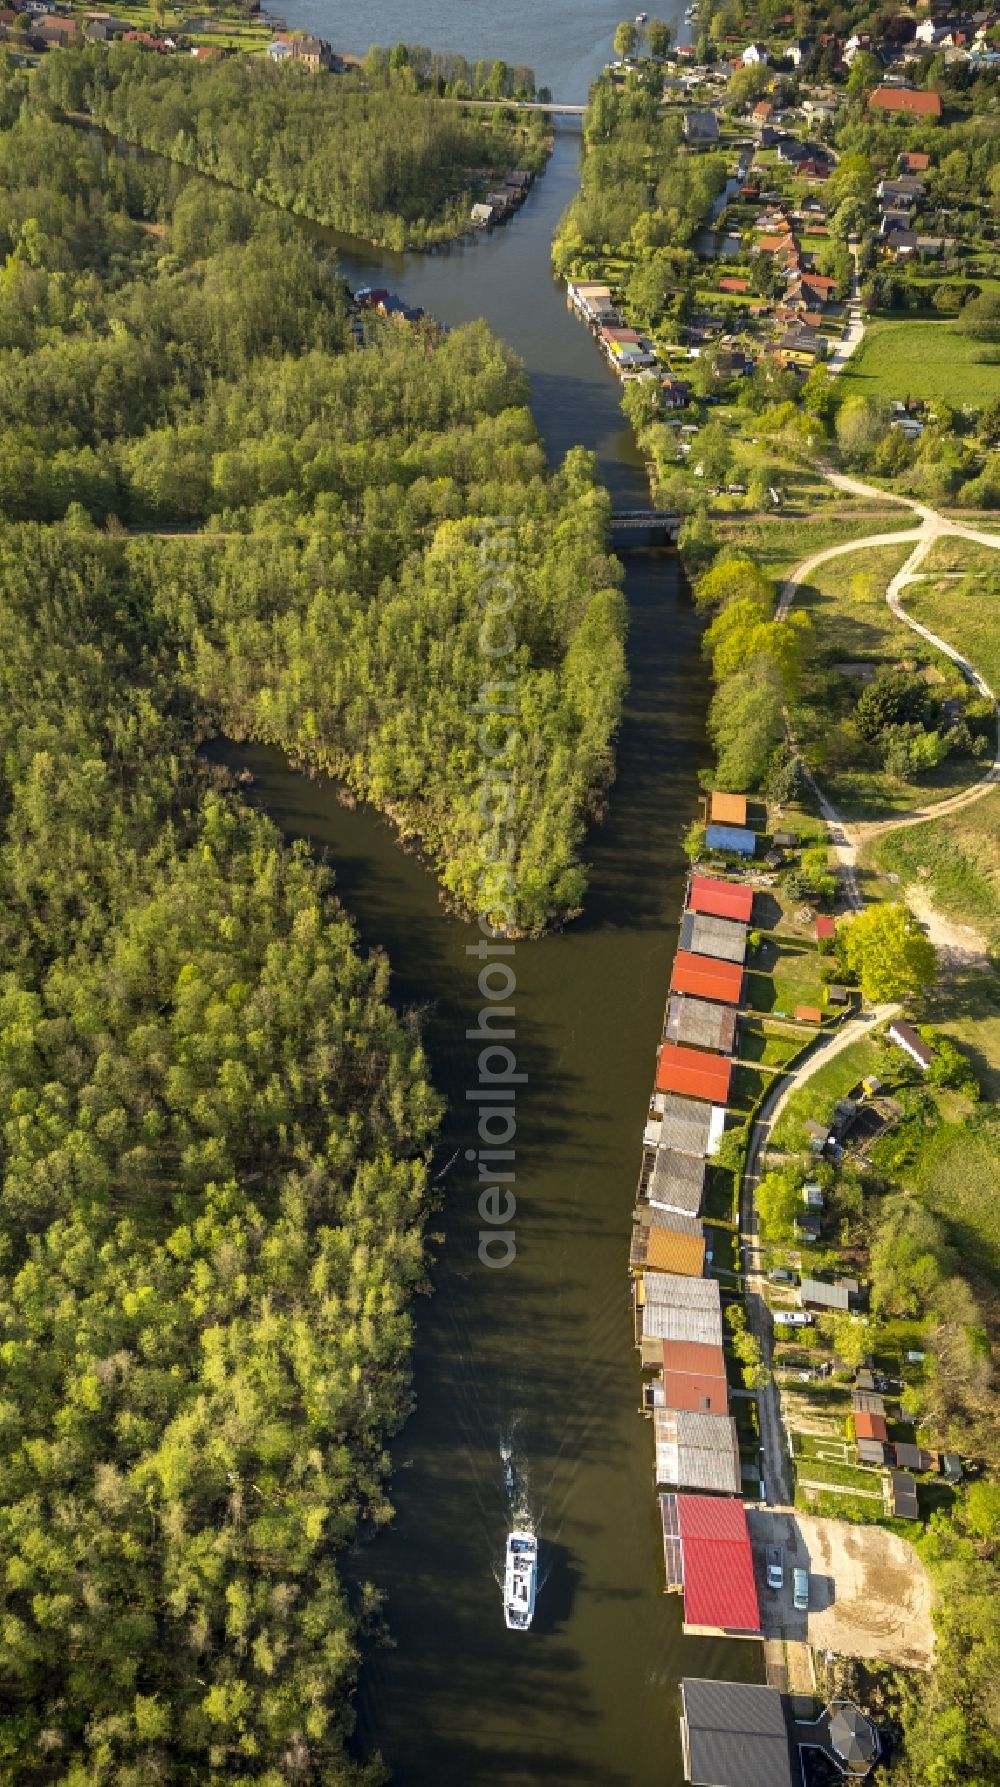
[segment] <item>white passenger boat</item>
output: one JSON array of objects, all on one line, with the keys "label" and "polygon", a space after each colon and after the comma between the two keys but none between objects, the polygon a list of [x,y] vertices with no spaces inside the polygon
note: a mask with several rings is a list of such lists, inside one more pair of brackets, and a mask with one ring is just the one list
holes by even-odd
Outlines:
[{"label": "white passenger boat", "polygon": [[508,1535],[504,1584],[504,1612],[506,1625],[513,1629],[527,1629],[531,1624],[535,1607],[538,1549],[535,1534],[522,1529],[514,1529]]}]

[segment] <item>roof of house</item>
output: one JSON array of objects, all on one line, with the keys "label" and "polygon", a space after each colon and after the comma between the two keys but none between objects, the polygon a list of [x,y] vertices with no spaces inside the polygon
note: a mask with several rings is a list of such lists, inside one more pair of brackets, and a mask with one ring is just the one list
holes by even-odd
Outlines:
[{"label": "roof of house", "polygon": [[725,1104],[728,1100],[731,1076],[731,1061],[725,1057],[705,1051],[687,1048],[668,1042],[660,1045],[657,1059],[656,1088],[660,1091],[699,1098],[709,1102]]},{"label": "roof of house", "polygon": [[722,1347],[722,1327],[721,1308],[694,1309],[677,1307],[666,1304],[655,1303],[643,1306],[641,1327],[643,1336],[654,1340],[691,1342],[708,1347]]},{"label": "roof of house", "polygon": [[889,1501],[893,1514],[901,1518],[910,1519],[919,1519],[919,1511],[915,1479],[908,1471],[891,1471],[886,1481]]},{"label": "roof of house", "polygon": [[821,916],[816,919],[815,928],[815,935],[818,940],[826,940],[834,938],[837,932],[836,924],[833,918],[826,916]]},{"label": "roof of house", "polygon": [[734,963],[742,963],[745,957],[748,931],[747,926],[732,920],[686,911],[681,920],[679,943],[681,950]]},{"label": "roof of house", "polygon": [[732,1054],[735,1038],[736,1015],[733,1008],[681,994],[670,994],[664,1031],[664,1040],[722,1052]]},{"label": "roof of house", "polygon": [[799,1021],[818,1025],[822,1020],[822,1011],[817,1007],[805,1005],[796,1005],[793,1016]]},{"label": "roof of house", "polygon": [[888,111],[913,113],[917,115],[939,117],[942,110],[940,95],[932,91],[880,86],[873,90],[868,101],[868,109],[880,109]]},{"label": "roof of house", "polygon": [[718,280],[718,290],[732,294],[744,294],[750,289],[748,280],[736,277],[723,277]]},{"label": "roof of house", "polygon": [[703,1157],[715,1152],[725,1121],[725,1108],[714,1106],[709,1108],[697,1101],[674,1095],[654,1092],[650,1115],[646,1127],[646,1139],[653,1145],[660,1145],[681,1153]]},{"label": "roof of house", "polygon": [[681,1683],[685,1773],[688,1781],[704,1787],[792,1787],[795,1778],[782,1698],[778,1690],[767,1686],[686,1678]]},{"label": "roof of house", "polygon": [[643,1295],[646,1306],[656,1303],[678,1308],[697,1309],[719,1309],[721,1305],[719,1284],[716,1279],[696,1278],[655,1271],[646,1274],[643,1281]]},{"label": "roof of house", "polygon": [[877,1440],[884,1443],[888,1440],[888,1429],[884,1415],[862,1411],[856,1411],[854,1415],[855,1436],[859,1440]]},{"label": "roof of house", "polygon": [[859,1462],[881,1466],[885,1464],[886,1458],[886,1446],[881,1440],[861,1438],[857,1442],[857,1451]]},{"label": "roof of house", "polygon": [[897,1441],[893,1443],[896,1465],[906,1471],[926,1471],[932,1468],[934,1462],[929,1452],[919,1445]]},{"label": "roof of house", "polygon": [[885,1411],[884,1399],[881,1394],[870,1390],[854,1389],[852,1393],[852,1408],[855,1414],[862,1412],[884,1415]]},{"label": "roof of house", "polygon": [[729,1396],[723,1347],[682,1340],[664,1340],[663,1345],[663,1369],[664,1403],[666,1407],[726,1414],[729,1410]]},{"label": "roof of house", "polygon": [[742,964],[680,950],[675,955],[671,978],[671,990],[681,992],[732,1005],[740,1005],[743,980]]},{"label": "roof of house", "polygon": [[933,1059],[933,1050],[923,1039],[912,1025],[904,1020],[896,1019],[890,1024],[888,1035],[908,1052],[915,1056],[922,1066],[929,1066]]},{"label": "roof of house", "polygon": [[658,1225],[640,1224],[634,1227],[630,1252],[630,1264],[634,1270],[655,1270],[668,1273],[698,1277],[703,1272],[705,1257],[705,1243],[703,1234],[695,1235]]},{"label": "roof of house", "polygon": [[656,1459],[656,1482],[738,1495],[741,1487],[740,1459],[735,1424],[730,1416],[682,1409],[656,1408],[653,1413]]},{"label": "roof of house", "polygon": [[799,1301],[803,1307],[808,1303],[814,1303],[824,1307],[846,1311],[849,1307],[849,1292],[846,1285],[830,1284],[810,1278],[803,1277],[799,1287]]},{"label": "roof of house", "polygon": [[750,1539],[745,1510],[741,1502],[681,1493],[675,1497],[684,1597],[684,1627],[705,1630],[756,1633],[761,1629]]},{"label": "roof of house", "polygon": [[706,1170],[705,1159],[679,1152],[666,1146],[656,1148],[654,1166],[646,1188],[646,1195],[652,1207],[661,1206],[666,1209],[696,1215],[701,1207]]},{"label": "roof of house", "polygon": [[900,169],[909,173],[919,173],[927,171],[930,166],[930,155],[924,152],[914,151],[902,151],[897,159]]},{"label": "roof of house", "polygon": [[743,795],[715,791],[711,796],[709,816],[712,822],[723,824],[733,824],[737,826],[745,826],[747,817],[747,798]]},{"label": "roof of house", "polygon": [[708,848],[731,852],[742,855],[753,856],[756,846],[756,834],[749,829],[712,823],[706,828],[706,843]]},{"label": "roof of house", "polygon": [[726,918],[746,923],[750,921],[754,896],[752,888],[743,884],[730,882],[715,877],[693,876],[688,891],[687,906],[690,911],[705,915]]}]

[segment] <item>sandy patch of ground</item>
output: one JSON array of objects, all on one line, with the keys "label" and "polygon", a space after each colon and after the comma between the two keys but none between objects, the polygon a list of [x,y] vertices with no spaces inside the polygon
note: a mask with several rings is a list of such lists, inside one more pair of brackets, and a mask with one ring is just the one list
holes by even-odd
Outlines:
[{"label": "sandy patch of ground", "polygon": [[935,907],[927,891],[917,882],[907,886],[905,897],[908,905],[943,958],[946,967],[950,961],[956,966],[965,967],[987,964],[988,954],[986,940],[974,927],[947,919]]},{"label": "sandy patch of ground", "polygon": [[[906,1540],[878,1526],[865,1526],[812,1516],[792,1510],[750,1509],[748,1513],[765,1639],[780,1638],[813,1646],[839,1655],[879,1659],[910,1668],[930,1669],[933,1661],[932,1591],[929,1578],[913,1547]],[[782,1591],[770,1592],[765,1584],[764,1551],[769,1543],[783,1546],[785,1582]],[[792,1569],[807,1568],[810,1576],[810,1603],[808,1613],[797,1613],[792,1606]]]}]

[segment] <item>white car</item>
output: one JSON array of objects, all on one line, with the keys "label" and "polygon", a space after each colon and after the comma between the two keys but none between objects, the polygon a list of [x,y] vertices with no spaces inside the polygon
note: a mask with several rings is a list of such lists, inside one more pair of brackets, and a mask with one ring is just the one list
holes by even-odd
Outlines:
[{"label": "white car", "polygon": [[781,1311],[774,1314],[773,1319],[775,1326],[792,1327],[801,1327],[813,1325],[814,1319],[810,1313],[802,1311]]}]

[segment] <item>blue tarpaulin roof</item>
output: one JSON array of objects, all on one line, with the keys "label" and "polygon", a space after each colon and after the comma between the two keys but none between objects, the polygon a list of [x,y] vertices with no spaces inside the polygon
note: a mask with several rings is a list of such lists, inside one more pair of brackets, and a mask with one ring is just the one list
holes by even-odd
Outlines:
[{"label": "blue tarpaulin roof", "polygon": [[706,830],[706,842],[709,848],[728,851],[748,856],[754,856],[756,842],[755,832],[745,828],[711,823]]}]

